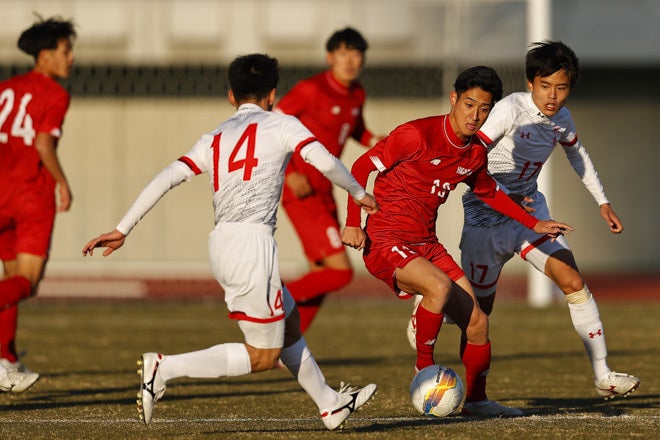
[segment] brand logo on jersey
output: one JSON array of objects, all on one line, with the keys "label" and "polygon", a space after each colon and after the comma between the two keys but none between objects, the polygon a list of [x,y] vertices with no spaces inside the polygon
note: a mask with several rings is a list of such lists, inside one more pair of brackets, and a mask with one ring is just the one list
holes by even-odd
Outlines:
[{"label": "brand logo on jersey", "polygon": [[337,115],[340,114],[341,110],[340,106],[338,105],[336,105],[332,107],[331,112],[333,115]]},{"label": "brand logo on jersey", "polygon": [[523,139],[530,139],[531,132],[525,132],[521,131],[520,133],[520,137]]},{"label": "brand logo on jersey", "polygon": [[436,159],[431,160],[431,164],[436,166],[440,164],[441,163],[441,159],[438,158]]},{"label": "brand logo on jersey", "polygon": [[465,167],[458,166],[456,172],[459,175],[470,175],[472,172],[472,170],[468,168],[463,168]]}]

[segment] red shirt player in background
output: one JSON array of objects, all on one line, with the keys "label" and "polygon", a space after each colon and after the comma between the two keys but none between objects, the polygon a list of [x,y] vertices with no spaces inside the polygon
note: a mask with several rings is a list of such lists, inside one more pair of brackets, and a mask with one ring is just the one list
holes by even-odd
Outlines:
[{"label": "red shirt player in background", "polygon": [[35,294],[43,275],[48,255],[56,210],[65,212],[70,208],[72,196],[56,152],[57,143],[62,133],[62,125],[70,100],[69,94],[55,79],[68,77],[74,61],[73,43],[76,33],[72,22],[53,18],[39,21],[22,33],[17,46],[35,60],[34,68],[28,73],[16,76],[0,83],[0,208],[0,258],[3,262],[4,277],[0,283],[0,391],[24,391],[36,381],[39,375],[26,369],[18,359],[15,344],[18,302]]},{"label": "red shirt player in background", "polygon": [[[287,285],[299,308],[301,329],[304,333],[317,313],[327,292],[338,290],[350,282],[353,272],[341,240],[336,205],[333,195],[331,182],[295,153],[287,168],[282,200],[282,204],[300,239],[311,269],[309,273]],[[366,96],[363,87],[357,80],[364,64],[368,43],[359,32],[350,27],[333,33],[326,43],[326,61],[330,69],[297,83],[277,104],[275,111],[296,116],[334,156],[340,157],[349,136],[368,148],[373,146],[378,139],[366,128],[363,116],[363,108]]]},{"label": "red shirt player in background", "polygon": [[364,250],[363,258],[370,273],[383,281],[403,299],[420,294],[423,298],[416,312],[416,371],[434,364],[433,351],[445,313],[462,329],[461,357],[466,369],[467,392],[463,412],[479,416],[522,416],[521,409],[506,407],[486,397],[486,376],[490,367],[491,345],[488,336],[488,316],[480,309],[467,277],[439,241],[436,233],[437,211],[460,182],[467,184],[480,199],[495,209],[539,233],[555,236],[571,230],[569,225],[549,220],[539,221],[503,193],[487,171],[487,151],[475,135],[488,116],[494,103],[502,97],[502,83],[496,72],[489,67],[479,66],[461,72],[450,95],[451,112],[447,115],[434,116],[412,121],[399,126],[373,148],[357,159],[352,168],[353,175],[364,187],[371,171],[379,171],[374,184],[374,194],[381,210],[367,218],[365,231],[361,229],[360,213],[352,203],[348,203],[348,215],[342,239],[347,245]]}]

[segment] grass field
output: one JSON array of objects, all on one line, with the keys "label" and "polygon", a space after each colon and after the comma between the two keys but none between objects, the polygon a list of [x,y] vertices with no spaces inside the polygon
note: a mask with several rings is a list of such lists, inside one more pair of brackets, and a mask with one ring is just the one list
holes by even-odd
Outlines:
[{"label": "grass field", "polygon": [[[524,409],[526,417],[514,419],[477,419],[458,416],[433,420],[415,414],[408,398],[408,386],[413,373],[414,354],[406,342],[404,331],[411,303],[390,298],[351,300],[330,298],[306,337],[331,386],[337,387],[342,380],[356,384],[379,383],[377,398],[351,418],[343,433],[326,432],[311,401],[286,371],[278,370],[236,378],[212,380],[182,379],[170,382],[164,398],[157,404],[152,423],[148,428],[138,421],[135,403],[138,381],[134,363],[142,351],[180,352],[203,348],[218,343],[239,340],[238,328],[227,318],[223,301],[74,302],[34,300],[21,306],[19,347],[28,352],[24,362],[43,377],[25,393],[0,393],[0,439],[105,439],[286,438],[312,440],[325,438],[460,439],[583,439],[660,438],[660,376],[654,371],[660,360],[659,303],[600,303],[600,307],[607,334],[610,367],[638,375],[643,380],[638,391],[628,398],[604,402],[597,397],[591,379],[591,370],[581,343],[573,331],[566,307],[558,305],[537,311],[520,302],[499,302],[490,323],[494,354],[489,379],[489,397]],[[444,326],[436,350],[436,360],[465,374],[457,354],[458,333],[455,326]]]}]

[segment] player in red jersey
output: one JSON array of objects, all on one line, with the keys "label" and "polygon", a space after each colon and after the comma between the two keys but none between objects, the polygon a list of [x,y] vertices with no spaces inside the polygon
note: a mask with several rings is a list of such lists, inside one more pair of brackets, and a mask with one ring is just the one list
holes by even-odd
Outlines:
[{"label": "player in red jersey", "polygon": [[[350,282],[353,272],[341,240],[336,206],[330,181],[306,162],[296,153],[287,167],[282,203],[300,239],[311,269],[307,274],[287,285],[299,308],[302,332],[307,329],[318,310],[327,292],[338,290]],[[337,157],[341,156],[346,140],[351,137],[369,148],[378,139],[366,128],[363,116],[365,91],[357,80],[363,67],[368,44],[359,32],[351,28],[345,28],[334,33],[326,43],[326,61],[330,69],[297,83],[277,104],[275,111],[295,116]]]},{"label": "player in red jersey", "polygon": [[360,213],[357,205],[349,202],[347,221],[342,237],[345,244],[364,251],[363,259],[369,272],[386,283],[401,297],[423,296],[417,311],[416,347],[417,351],[416,369],[420,370],[435,363],[433,353],[445,312],[462,330],[461,358],[466,368],[467,393],[464,412],[481,416],[522,416],[520,409],[506,407],[486,398],[486,376],[490,367],[491,349],[488,333],[488,317],[479,307],[467,277],[439,241],[436,233],[437,211],[458,184],[464,182],[488,205],[537,232],[555,236],[573,229],[561,222],[537,220],[505,194],[487,172],[487,151],[475,135],[488,116],[494,103],[502,97],[502,84],[496,72],[489,67],[479,66],[467,70],[459,75],[450,96],[450,114],[414,120],[398,127],[354,163],[352,172],[360,184],[365,185],[371,171],[379,172],[374,184],[374,194],[382,210],[367,217],[365,230],[361,229]]},{"label": "player in red jersey", "polygon": [[[38,21],[20,35],[17,47],[34,58],[35,64],[31,72],[13,77],[0,83],[0,185],[3,189],[0,193],[0,255],[4,268],[4,278],[0,283],[0,366],[4,369],[6,384],[4,391],[23,391],[38,379],[38,374],[27,370],[18,359],[15,344],[18,302],[35,294],[42,278],[48,256],[56,211],[66,211],[70,208],[72,195],[56,151],[71,96],[55,79],[68,77],[74,61],[73,44],[76,34],[72,22],[52,18]],[[0,390],[2,386],[3,369],[0,369]]]}]

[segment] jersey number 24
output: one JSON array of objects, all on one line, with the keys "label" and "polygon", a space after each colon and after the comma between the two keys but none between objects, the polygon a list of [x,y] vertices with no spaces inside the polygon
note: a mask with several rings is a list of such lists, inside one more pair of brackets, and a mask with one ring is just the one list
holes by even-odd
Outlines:
[{"label": "jersey number 24", "polygon": [[33,143],[33,140],[35,136],[35,132],[33,128],[33,122],[31,117],[26,110],[28,105],[32,98],[32,94],[28,93],[24,94],[21,99],[9,133],[1,131],[11,112],[14,107],[15,101],[15,93],[13,89],[4,89],[0,95],[0,143],[8,143],[9,135],[22,138],[25,145],[30,147]]}]

